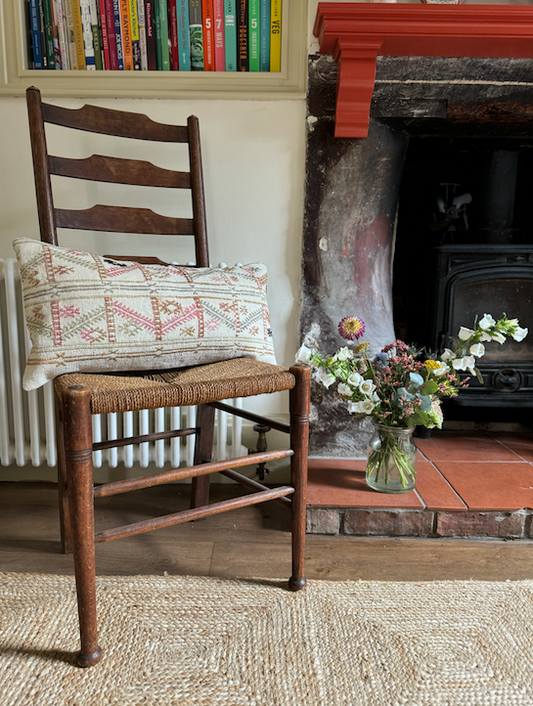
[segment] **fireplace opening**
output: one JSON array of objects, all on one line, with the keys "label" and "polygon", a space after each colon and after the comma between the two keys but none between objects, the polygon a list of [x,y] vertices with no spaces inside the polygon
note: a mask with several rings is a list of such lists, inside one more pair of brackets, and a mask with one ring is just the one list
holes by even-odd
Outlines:
[{"label": "fireplace opening", "polygon": [[[520,325],[533,329],[533,140],[512,137],[492,138],[411,136],[401,179],[393,264],[393,311],[395,331],[399,338],[431,350],[443,349],[461,325],[471,326],[475,316],[490,312],[496,319],[504,314],[520,319]],[[510,341],[504,346],[492,341],[478,366],[483,376],[483,384],[471,378],[467,389],[455,400],[446,405],[446,418],[479,421],[510,421],[513,417],[523,419],[525,408],[533,406],[533,339],[527,339],[521,344]]]}]

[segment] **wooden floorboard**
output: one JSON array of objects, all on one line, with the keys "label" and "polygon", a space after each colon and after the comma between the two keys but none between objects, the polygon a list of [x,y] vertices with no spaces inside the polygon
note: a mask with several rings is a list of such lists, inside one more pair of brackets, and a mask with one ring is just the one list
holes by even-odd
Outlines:
[{"label": "wooden floorboard", "polygon": [[[100,574],[168,574],[282,578],[289,576],[291,564],[290,554],[289,511],[275,503],[267,503],[110,543],[97,546],[97,569]],[[444,580],[448,579],[511,580],[533,578],[533,541],[525,541],[330,537],[313,535],[307,538],[306,563],[308,578],[331,580]],[[52,484],[4,483],[0,485],[0,571],[72,574],[72,555],[62,555],[59,544],[56,489]],[[154,488],[98,501],[96,513],[97,528],[102,529],[185,508],[188,504],[188,485],[174,485],[164,488]],[[213,499],[220,500],[236,493],[233,486],[222,485],[213,487]]]}]

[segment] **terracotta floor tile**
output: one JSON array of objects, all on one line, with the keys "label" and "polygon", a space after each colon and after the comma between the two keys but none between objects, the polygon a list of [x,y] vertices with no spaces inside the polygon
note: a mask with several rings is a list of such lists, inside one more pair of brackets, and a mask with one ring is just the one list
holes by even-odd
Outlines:
[{"label": "terracotta floor tile", "polygon": [[416,445],[430,461],[436,462],[443,461],[517,461],[521,460],[515,453],[501,444],[498,439],[491,436],[479,436],[466,434],[462,435],[444,433],[440,435],[435,434],[429,439],[415,439]]},{"label": "terracotta floor tile", "polygon": [[497,439],[503,444],[508,447],[526,461],[533,462],[533,434],[496,434]]},{"label": "terracotta floor tile", "polygon": [[365,460],[309,459],[309,474],[307,500],[308,505],[326,507],[405,508],[423,508],[423,505],[414,491],[400,495],[380,493],[368,488],[365,482]]},{"label": "terracotta floor tile", "polygon": [[436,464],[440,472],[450,483],[466,504],[470,510],[496,510],[513,511],[525,508],[533,508],[533,468],[530,464],[523,462],[510,463],[441,461]]},{"label": "terracotta floor tile", "polygon": [[454,490],[432,463],[418,459],[417,470],[416,489],[426,506],[428,510],[464,511],[468,508]]}]

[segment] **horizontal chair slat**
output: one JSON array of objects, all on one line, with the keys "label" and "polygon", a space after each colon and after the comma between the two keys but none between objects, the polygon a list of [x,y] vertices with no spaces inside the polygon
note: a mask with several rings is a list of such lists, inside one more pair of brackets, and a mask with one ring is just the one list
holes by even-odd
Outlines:
[{"label": "horizontal chair slat", "polygon": [[210,473],[219,472],[234,468],[248,466],[289,457],[295,453],[292,449],[278,450],[257,453],[237,458],[211,462],[196,466],[171,470],[157,474],[104,484],[95,487],[93,491],[94,497],[106,497],[144,488],[152,487],[179,480],[206,475]]},{"label": "horizontal chair slat", "polygon": [[290,425],[261,416],[248,411],[237,408],[221,402],[212,402],[211,405],[215,408],[228,413],[269,427],[288,434],[290,433]]},{"label": "horizontal chair slat", "polygon": [[[227,477],[243,486],[257,491],[260,490],[267,490],[268,487],[244,475],[232,470],[220,471],[220,473],[226,477]],[[291,504],[291,500],[286,497],[281,497],[275,501],[286,506]]]},{"label": "horizontal chair slat", "polygon": [[277,488],[201,507],[195,508],[126,525],[96,533],[94,539],[97,544],[139,534],[190,521],[232,510],[276,499],[294,493],[295,489],[290,486],[283,486]]},{"label": "horizontal chair slat", "polygon": [[42,104],[44,122],[59,125],[96,133],[129,138],[165,142],[188,142],[188,127],[158,123],[143,115],[136,115],[123,111],[116,111],[90,105],[86,105],[78,109],[69,109],[47,104]]},{"label": "horizontal chair slat", "polygon": [[113,440],[109,440],[93,444],[93,451],[99,451],[112,448],[139,444],[141,443],[172,439],[173,438],[193,435],[198,432],[196,428],[188,428],[179,430],[170,430],[162,432],[155,432],[148,434],[140,435]]},{"label": "horizontal chair slat", "polygon": [[177,218],[162,216],[149,209],[97,205],[88,209],[80,210],[54,209],[57,227],[110,232],[169,235],[194,235],[192,219]]},{"label": "horizontal chair slat", "polygon": [[60,176],[111,183],[168,188],[176,188],[191,189],[191,184],[190,172],[179,172],[162,168],[155,165],[148,161],[128,159],[98,155],[92,155],[91,157],[80,159],[66,158],[53,156],[49,156],[49,169],[51,174]]}]

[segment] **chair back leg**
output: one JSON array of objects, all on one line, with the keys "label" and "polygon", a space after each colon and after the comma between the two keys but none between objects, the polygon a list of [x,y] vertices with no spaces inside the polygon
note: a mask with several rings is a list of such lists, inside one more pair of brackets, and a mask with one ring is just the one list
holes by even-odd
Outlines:
[{"label": "chair back leg", "polygon": [[63,427],[64,453],[69,499],[75,574],[77,592],[81,647],[76,660],[79,666],[89,667],[97,663],[101,657],[101,650],[98,645],[96,606],[93,475],[92,454],[92,422],[90,406],[90,390],[79,386],[71,386],[63,396],[60,416]]},{"label": "chair back leg", "polygon": [[307,467],[308,449],[310,398],[310,370],[308,366],[297,365],[290,368],[296,379],[296,385],[290,392],[290,410],[291,444],[294,454],[291,458],[291,484],[296,490],[291,496],[292,526],[292,574],[288,584],[292,591],[296,591],[304,588],[307,582],[304,575],[304,563],[306,520]]},{"label": "chair back leg", "polygon": [[[195,466],[206,462],[212,460],[212,453],[214,433],[214,429],[215,409],[209,405],[205,404],[199,406],[197,411],[196,426],[197,430],[195,446],[194,461]],[[209,475],[195,477],[192,479],[191,494],[191,508],[201,507],[209,504],[209,500],[210,480]]]}]

